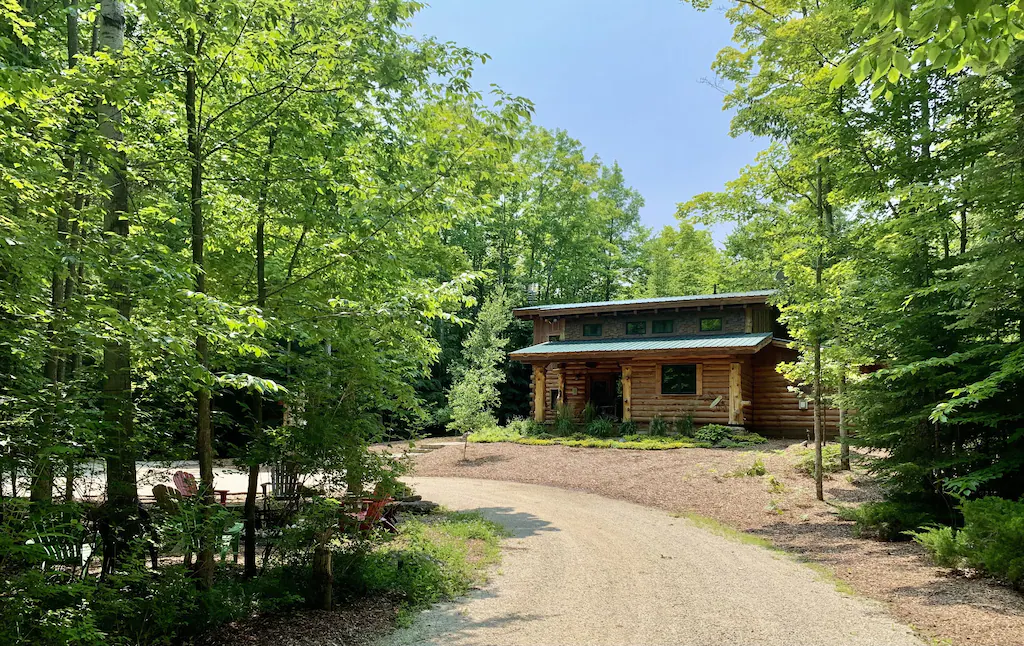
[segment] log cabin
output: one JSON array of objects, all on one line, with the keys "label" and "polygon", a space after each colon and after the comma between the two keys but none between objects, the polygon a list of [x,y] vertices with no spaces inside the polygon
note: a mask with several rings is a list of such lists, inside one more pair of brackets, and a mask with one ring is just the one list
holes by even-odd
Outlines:
[{"label": "log cabin", "polygon": [[[670,422],[690,415],[697,426],[713,423],[738,426],[774,437],[807,437],[813,427],[814,403],[810,393],[794,387],[777,369],[778,363],[794,361],[798,355],[778,318],[778,310],[768,302],[775,290],[522,307],[512,311],[517,318],[533,321],[533,345],[509,353],[512,359],[532,366],[531,414],[537,422],[553,422],[558,404],[568,404],[578,416],[590,402],[599,414],[619,421],[635,420],[639,428],[646,428],[656,416]],[[826,434],[837,433],[838,410],[826,410]]]}]

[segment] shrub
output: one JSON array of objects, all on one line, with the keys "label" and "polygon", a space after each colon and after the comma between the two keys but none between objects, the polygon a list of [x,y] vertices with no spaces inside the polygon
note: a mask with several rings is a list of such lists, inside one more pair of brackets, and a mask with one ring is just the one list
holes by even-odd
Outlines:
[{"label": "shrub", "polygon": [[508,423],[505,428],[512,433],[517,434],[523,437],[535,437],[544,433],[546,429],[544,425],[532,419],[519,418],[515,418]]},{"label": "shrub", "polygon": [[954,533],[953,527],[945,526],[932,526],[916,532],[912,531],[908,533],[914,540],[925,547],[930,553],[936,563],[941,567],[960,568],[964,560],[961,555],[960,539],[964,533]]},{"label": "shrub", "polygon": [[606,418],[598,418],[589,423],[587,427],[587,433],[592,436],[600,438],[608,438],[616,436],[616,429],[612,421]]},{"label": "shrub", "polygon": [[633,420],[628,420],[623,422],[619,426],[619,434],[623,436],[630,436],[637,435],[639,431],[638,424]]},{"label": "shrub", "polygon": [[[827,444],[822,447],[822,469],[823,473],[834,473],[841,470],[840,453],[840,445],[835,443]],[[806,474],[813,477],[815,464],[815,453],[813,448],[799,452],[799,459],[796,468]]]},{"label": "shrub", "polygon": [[1006,580],[1017,589],[1024,586],[1024,501],[1013,501],[992,496],[964,502],[961,507],[964,518],[964,527],[962,531],[962,554],[969,565]]},{"label": "shrub", "polygon": [[582,421],[584,425],[588,425],[597,419],[598,415],[596,407],[594,406],[592,402],[587,402],[582,412]]},{"label": "shrub", "polygon": [[576,417],[571,405],[559,403],[556,409],[556,414],[553,428],[555,435],[562,436],[568,436],[576,431]]},{"label": "shrub", "polygon": [[921,510],[918,506],[906,502],[886,501],[866,503],[857,507],[840,507],[838,514],[841,519],[855,522],[855,534],[859,536],[872,537],[885,541],[903,541],[912,539],[909,533],[935,520],[930,512]]},{"label": "shrub", "polygon": [[767,488],[770,493],[781,493],[785,492],[786,488],[784,483],[776,478],[774,475],[768,475],[767,482]]},{"label": "shrub", "polygon": [[732,428],[727,426],[716,424],[708,424],[696,430],[694,434],[694,438],[699,441],[706,442],[714,446],[719,444],[731,438],[734,432]]},{"label": "shrub", "polygon": [[400,525],[398,534],[392,542],[371,552],[361,553],[340,553],[335,556],[335,572],[345,572],[342,583],[361,592],[392,594],[402,598],[409,609],[416,609],[443,599],[452,599],[466,592],[481,580],[483,568],[499,559],[499,538],[509,535],[504,529],[473,511],[429,516],[423,520],[409,520]]},{"label": "shrub", "polygon": [[664,419],[659,416],[655,416],[651,421],[649,427],[649,434],[652,436],[667,436],[669,427],[668,424]]},{"label": "shrub", "polygon": [[694,433],[693,415],[689,414],[681,418],[678,418],[674,423],[674,429],[677,434],[682,437],[693,437]]},{"label": "shrub", "polygon": [[470,442],[481,443],[504,442],[514,442],[522,438],[522,434],[510,425],[504,428],[495,426],[478,431],[470,434],[468,439]]}]

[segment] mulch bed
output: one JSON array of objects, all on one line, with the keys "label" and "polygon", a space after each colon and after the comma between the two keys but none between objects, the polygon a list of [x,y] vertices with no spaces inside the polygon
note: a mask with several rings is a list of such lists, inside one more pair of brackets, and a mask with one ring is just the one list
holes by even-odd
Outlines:
[{"label": "mulch bed", "polygon": [[290,610],[286,613],[271,615],[262,615],[243,621],[226,624],[205,637],[197,646],[364,646],[391,632],[395,627],[399,606],[397,600],[381,597],[368,597],[341,604],[332,611],[310,610]]},{"label": "mulch bed", "polygon": [[[831,503],[853,504],[879,498],[879,491],[858,471],[833,474],[825,483],[826,504],[815,500],[813,480],[793,467],[800,444],[778,440],[756,447],[740,449],[685,449],[658,451],[637,451],[506,444],[469,444],[467,461],[462,461],[462,447],[446,447],[415,457],[415,475],[490,479],[549,485],[584,491],[675,512],[687,511],[705,515],[764,538],[806,560],[821,563],[861,594],[886,602],[893,616],[928,636],[955,645],[1018,646],[1024,645],[1024,596],[985,578],[968,578],[934,566],[921,547],[913,543],[886,543],[853,537],[853,525],[839,520]],[[786,487],[780,494],[769,491],[767,478],[729,475],[749,466],[759,455],[770,473]]]}]

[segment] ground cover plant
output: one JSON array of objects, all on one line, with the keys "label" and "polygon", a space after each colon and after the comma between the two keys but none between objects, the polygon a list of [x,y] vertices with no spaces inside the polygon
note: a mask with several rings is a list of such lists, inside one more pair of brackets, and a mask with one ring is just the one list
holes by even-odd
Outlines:
[{"label": "ground cover plant", "polygon": [[[716,425],[708,435],[714,442],[703,439],[698,435],[693,436],[644,434],[636,433],[636,423],[626,422],[616,428],[612,421],[598,418],[585,427],[587,431],[596,430],[596,433],[583,433],[579,425],[566,423],[547,426],[517,420],[504,427],[492,427],[471,434],[467,440],[474,443],[508,442],[538,446],[558,445],[591,448],[612,448],[642,450],[662,450],[683,448],[736,447],[756,445],[767,441],[763,436],[734,428]],[[570,434],[565,436],[558,434],[558,430],[570,430]],[[634,431],[628,434],[621,434],[623,430]],[[669,425],[663,423],[666,432]]]}]

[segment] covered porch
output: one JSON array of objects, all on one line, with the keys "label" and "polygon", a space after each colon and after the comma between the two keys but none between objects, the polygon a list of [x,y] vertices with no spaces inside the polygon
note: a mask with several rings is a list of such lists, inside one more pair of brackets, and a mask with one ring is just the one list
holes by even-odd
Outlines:
[{"label": "covered porch", "polygon": [[534,421],[553,422],[559,404],[567,404],[578,417],[591,402],[598,414],[619,421],[634,421],[643,427],[659,416],[669,422],[688,417],[697,425],[709,424],[750,425],[753,420],[754,382],[753,355],[771,342],[770,334],[744,334],[715,337],[682,338],[627,342],[602,341],[598,342],[554,341],[540,344],[512,353],[512,357],[532,366],[531,409]]}]

